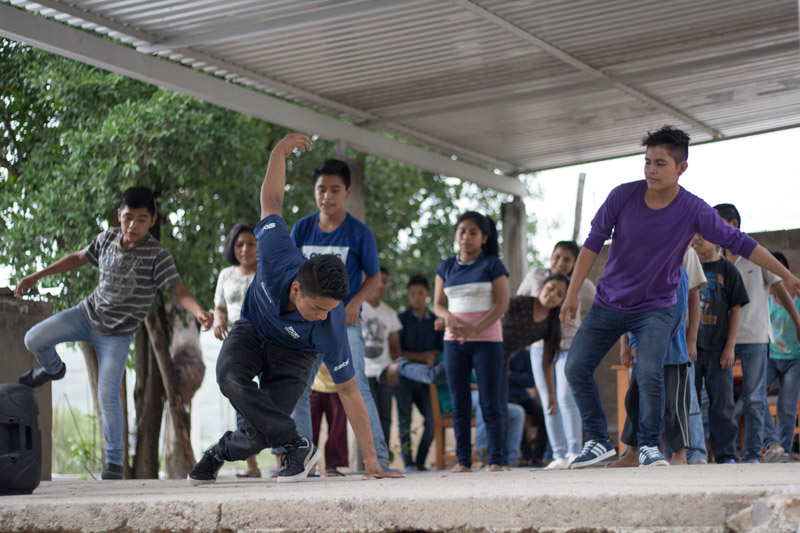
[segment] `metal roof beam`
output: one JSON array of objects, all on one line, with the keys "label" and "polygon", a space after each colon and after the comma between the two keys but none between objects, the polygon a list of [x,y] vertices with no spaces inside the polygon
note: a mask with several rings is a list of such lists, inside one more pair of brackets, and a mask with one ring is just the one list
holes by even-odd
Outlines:
[{"label": "metal roof beam", "polygon": [[523,196],[527,195],[527,189],[521,181],[496,174],[492,171],[423,149],[350,124],[282,100],[163,59],[138,53],[133,49],[4,4],[0,4],[0,35],[19,41],[110,71],[186,94],[226,108],[291,128],[317,135],[325,139],[346,141],[348,145],[363,151],[398,161],[438,174],[457,177],[502,192]]},{"label": "metal roof beam", "polygon": [[145,53],[155,53],[198,45],[205,45],[239,39],[269,32],[279,28],[283,30],[312,25],[317,23],[334,21],[398,6],[398,2],[394,0],[362,0],[358,2],[319,9],[309,13],[304,13],[244,24],[239,26],[222,29],[191,36],[178,38],[140,47],[139,51]]},{"label": "metal roof beam", "polygon": [[611,80],[614,86],[633,97],[650,105],[710,135],[715,139],[721,139],[725,137],[721,132],[675,107],[646,92],[631,85],[620,81],[607,73],[590,65],[520,27],[469,0],[451,0],[472,13],[536,46],[542,50],[581,71],[591,75],[596,78]]}]

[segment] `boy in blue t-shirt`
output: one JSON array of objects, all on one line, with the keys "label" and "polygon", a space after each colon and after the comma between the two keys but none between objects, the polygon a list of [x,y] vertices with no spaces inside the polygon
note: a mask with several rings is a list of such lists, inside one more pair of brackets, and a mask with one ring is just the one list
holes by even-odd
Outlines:
[{"label": "boy in blue t-shirt", "polygon": [[[314,188],[315,198],[319,211],[302,218],[293,226],[290,236],[295,246],[309,259],[319,254],[333,254],[344,262],[349,280],[349,291],[343,301],[346,318],[347,334],[356,380],[366,405],[370,420],[374,445],[379,459],[388,469],[389,451],[383,435],[380,418],[365,373],[365,347],[362,333],[360,315],[361,307],[366,298],[377,289],[379,282],[379,263],[376,241],[370,228],[345,210],[345,205],[351,194],[350,171],[346,163],[338,160],[326,160],[314,170]],[[297,403],[292,416],[301,435],[311,438],[312,434],[310,406],[311,379]],[[311,377],[315,375],[322,362],[319,358],[313,366]],[[276,453],[280,453],[281,449],[272,449]],[[362,272],[365,277],[362,283]]]},{"label": "boy in blue t-shirt", "polygon": [[[285,468],[278,473],[278,482],[291,482],[304,479],[322,456],[310,439],[299,435],[290,414],[308,382],[319,352],[330,371],[338,393],[365,457],[366,477],[399,477],[399,474],[383,472],[372,444],[369,421],[360,390],[354,380],[354,369],[345,330],[345,311],[342,301],[349,293],[347,273],[342,262],[335,255],[321,254],[308,261],[290,240],[282,213],[285,183],[285,160],[294,150],[307,151],[311,146],[310,138],[295,132],[287,136],[272,150],[266,175],[261,190],[261,221],[254,230],[258,243],[258,265],[256,275],[246,294],[240,320],[235,323],[224,342],[218,358],[216,372],[221,391],[245,420],[238,430],[226,432],[218,442],[207,449],[187,478],[193,484],[213,483],[219,470],[225,461],[243,460],[269,446],[285,448]],[[261,376],[259,385],[252,380],[257,375]]]}]

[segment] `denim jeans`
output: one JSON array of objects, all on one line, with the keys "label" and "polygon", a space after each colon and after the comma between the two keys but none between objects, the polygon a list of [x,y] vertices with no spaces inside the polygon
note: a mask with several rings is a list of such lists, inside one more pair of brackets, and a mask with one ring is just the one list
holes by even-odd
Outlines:
[{"label": "denim jeans", "polygon": [[760,452],[763,442],[765,419],[764,414],[767,410],[766,397],[766,373],[768,357],[768,343],[758,344],[735,344],[736,357],[741,359],[743,379],[742,386],[742,393],[745,421],[745,447],[742,460],[746,462],[760,459]]},{"label": "denim jeans", "polygon": [[[505,460],[504,465],[512,465],[517,464],[520,460],[520,446],[524,430],[525,418],[526,417],[524,408],[518,404],[507,403],[507,426],[505,429],[505,443],[504,448]],[[473,402],[477,406],[475,412],[476,423],[475,438],[475,448],[485,448],[487,445],[487,438],[486,423],[484,419],[480,405],[476,397],[478,391],[473,391]]]},{"label": "denim jeans", "polygon": [[422,383],[437,385],[447,382],[446,366],[443,362],[432,367],[420,363],[416,363],[406,360],[399,362],[398,369],[398,373],[407,379]]},{"label": "denim jeans", "polygon": [[456,441],[456,454],[460,465],[471,467],[471,428],[472,406],[470,380],[473,368],[478,381],[479,401],[486,421],[488,440],[488,449],[490,464],[504,464],[504,418],[501,408],[501,390],[504,373],[502,342],[465,342],[445,341],[444,346],[445,362],[448,387],[450,391],[453,410],[453,425]]},{"label": "denim jeans", "polygon": [[638,313],[627,313],[610,310],[593,304],[573,339],[565,371],[583,420],[587,440],[609,440],[607,422],[593,374],[601,361],[623,333],[630,331],[637,338],[637,363],[635,367],[636,376],[639,387],[639,429],[637,437],[640,446],[658,446],[663,428],[664,392],[663,366],[673,325],[673,307]]},{"label": "denim jeans", "polygon": [[558,352],[554,365],[554,380],[556,391],[557,414],[547,414],[548,390],[542,365],[543,357],[543,348],[531,346],[530,350],[531,358],[531,363],[535,384],[542,402],[546,430],[552,450],[552,458],[557,459],[566,459],[568,454],[579,455],[582,449],[582,424],[580,411],[566,377],[565,370],[569,352],[565,349]]},{"label": "denim jeans", "polygon": [[50,317],[32,327],[25,336],[25,345],[34,355],[44,370],[49,373],[55,373],[60,370],[62,362],[55,349],[55,345],[64,342],[87,342],[93,345],[98,358],[98,385],[97,398],[102,416],[103,434],[106,444],[105,448],[106,462],[118,465],[123,464],[123,426],[124,418],[119,399],[119,390],[125,371],[132,336],[110,336],[99,333],[92,326],[79,305]]},{"label": "denim jeans", "polygon": [[690,398],[689,413],[689,432],[690,444],[686,451],[687,460],[690,464],[695,460],[703,459],[707,461],[708,455],[705,443],[706,439],[702,412],[697,391],[695,374],[697,364],[691,364],[689,367]]},{"label": "denim jeans", "polygon": [[796,424],[798,396],[800,392],[800,359],[794,359],[790,360],[769,358],[767,367],[766,382],[769,386],[775,379],[780,379],[780,386],[777,403],[777,425],[772,423],[772,418],[767,407],[764,417],[765,422],[764,439],[764,446],[774,443],[780,444],[786,452],[790,452],[794,435],[794,429]]},{"label": "denim jeans", "polygon": [[[360,318],[354,325],[346,327],[356,381],[362,396],[368,412],[374,443],[378,459],[387,465],[389,461],[389,454],[387,445],[384,439],[379,415],[371,393],[368,380],[364,372],[364,360],[365,348],[361,328]],[[298,401],[291,416],[295,421],[300,436],[312,440],[312,431],[310,403],[311,386],[314,378],[322,363],[322,357],[317,355],[317,359],[311,371],[311,376],[305,390]],[[272,453],[282,453],[282,449],[275,448]]]},{"label": "denim jeans", "polygon": [[[415,466],[419,469],[424,468],[429,449],[434,437],[433,415],[428,384],[417,382],[401,376],[395,388],[395,395],[397,403],[399,435],[401,446],[401,453],[405,468]],[[411,438],[410,430],[411,424],[412,405],[416,405],[424,420],[423,432],[418,443],[416,458],[412,457]]]},{"label": "denim jeans", "polygon": [[720,463],[730,459],[735,459],[735,440],[737,436],[737,428],[734,418],[733,379],[732,368],[722,369],[720,365],[721,351],[698,349],[698,357],[696,363],[695,386],[698,397],[701,397],[703,383],[709,400],[708,412],[709,444],[717,462]]}]

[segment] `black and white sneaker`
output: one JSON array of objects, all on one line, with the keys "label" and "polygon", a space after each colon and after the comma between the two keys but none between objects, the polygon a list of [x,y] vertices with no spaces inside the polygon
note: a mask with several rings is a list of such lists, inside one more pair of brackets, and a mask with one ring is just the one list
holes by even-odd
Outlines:
[{"label": "black and white sneaker", "polygon": [[316,446],[305,438],[301,438],[293,444],[288,444],[284,446],[285,450],[283,464],[285,466],[278,474],[278,483],[299,481],[307,477],[309,472],[317,463],[321,459],[322,453]]},{"label": "black and white sneaker", "polygon": [[219,456],[215,445],[211,445],[204,453],[201,459],[187,476],[187,480],[193,485],[198,485],[214,483],[218,472],[225,462]]},{"label": "black and white sneaker", "polygon": [[600,462],[606,459],[615,456],[616,452],[610,440],[601,441],[597,440],[588,440],[585,444],[581,453],[573,462],[569,464],[569,469],[576,469],[586,467]]},{"label": "black and white sneaker", "polygon": [[641,446],[639,449],[638,458],[640,467],[659,466],[668,466],[669,463],[660,452],[657,446]]}]

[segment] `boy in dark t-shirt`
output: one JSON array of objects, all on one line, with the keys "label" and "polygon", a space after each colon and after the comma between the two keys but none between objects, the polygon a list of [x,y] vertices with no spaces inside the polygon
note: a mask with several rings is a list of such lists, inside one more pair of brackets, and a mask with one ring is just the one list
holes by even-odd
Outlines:
[{"label": "boy in dark t-shirt", "polygon": [[710,444],[717,463],[736,463],[735,442],[737,427],[734,418],[733,379],[732,368],[735,356],[734,350],[739,323],[740,307],[747,304],[749,300],[740,275],[736,268],[726,260],[720,257],[715,246],[697,234],[691,244],[702,262],[707,281],[706,287],[700,294],[701,306],[697,345],[698,354],[696,364],[695,384],[699,398],[704,380],[710,401],[709,412]]},{"label": "boy in dark t-shirt", "polygon": [[[330,372],[345,410],[364,454],[367,477],[402,477],[398,474],[382,472],[373,444],[368,414],[356,382],[345,325],[345,311],[342,301],[350,291],[345,264],[336,255],[322,254],[307,260],[290,239],[282,212],[285,184],[285,160],[295,150],[308,151],[312,141],[304,134],[294,133],[283,138],[272,151],[266,175],[261,188],[261,221],[255,228],[258,256],[257,273],[246,294],[240,320],[235,323],[224,342],[218,358],[216,372],[221,391],[245,420],[237,430],[226,432],[218,442],[207,449],[188,477],[189,482],[196,485],[215,482],[218,471],[225,461],[243,460],[269,446],[284,447],[285,468],[278,473],[278,482],[293,482],[305,478],[321,457],[320,451],[306,438],[300,436],[290,414],[309,380],[312,367],[319,352]],[[261,374],[260,386],[252,380]]]}]

